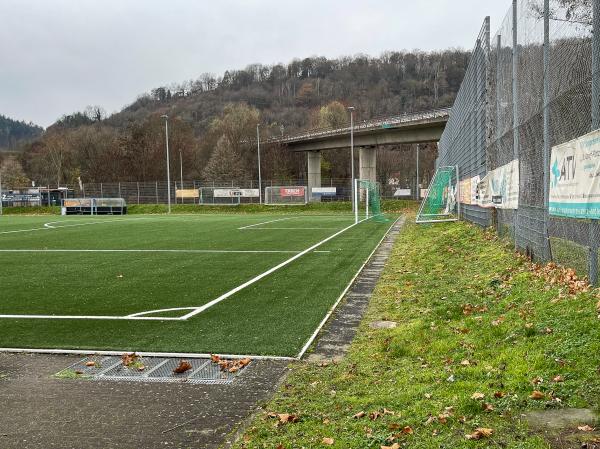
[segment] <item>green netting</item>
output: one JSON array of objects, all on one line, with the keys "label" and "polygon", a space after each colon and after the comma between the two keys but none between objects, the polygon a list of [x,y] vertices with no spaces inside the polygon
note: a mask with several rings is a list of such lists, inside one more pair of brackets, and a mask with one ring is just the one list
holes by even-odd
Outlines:
[{"label": "green netting", "polygon": [[427,192],[427,194],[422,203],[417,216],[417,222],[448,221],[458,219],[457,208],[457,196],[458,192],[457,173],[457,167],[440,167],[436,172]]},{"label": "green netting", "polygon": [[373,217],[373,221],[384,222],[388,220],[382,215],[381,204],[380,185],[376,182],[364,180],[359,180],[358,184],[360,195],[359,201],[365,203],[365,211],[369,217]]}]

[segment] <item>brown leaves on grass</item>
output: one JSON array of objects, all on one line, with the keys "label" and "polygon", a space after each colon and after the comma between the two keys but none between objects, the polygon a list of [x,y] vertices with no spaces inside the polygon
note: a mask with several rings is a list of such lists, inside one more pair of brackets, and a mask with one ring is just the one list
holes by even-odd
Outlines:
[{"label": "brown leaves on grass", "polygon": [[395,443],[391,446],[383,446],[385,445],[380,446],[380,449],[399,449],[401,448],[400,444],[396,443]]},{"label": "brown leaves on grass", "polygon": [[475,312],[480,313],[484,313],[488,311],[488,310],[487,306],[485,306],[473,305],[469,303],[462,305],[462,310],[464,315],[470,315]]},{"label": "brown leaves on grass", "polygon": [[322,440],[322,444],[327,445],[333,445],[335,441],[334,440],[333,438],[328,437],[324,437]]},{"label": "brown leaves on grass", "polygon": [[485,394],[478,392],[476,392],[471,395],[471,399],[477,400],[481,400],[485,398]]},{"label": "brown leaves on grass", "polygon": [[251,359],[247,358],[232,360],[221,359],[221,357],[217,355],[211,355],[211,362],[217,364],[221,371],[226,371],[230,373],[235,373],[239,371],[247,366],[251,363]]},{"label": "brown leaves on grass", "polygon": [[270,412],[266,415],[270,418],[277,418],[278,420],[278,425],[290,423],[295,423],[299,421],[299,417],[295,414],[283,413],[277,414],[279,413]]},{"label": "brown leaves on grass", "polygon": [[493,429],[489,428],[485,428],[479,427],[481,428],[478,428],[473,432],[471,434],[465,435],[465,439],[466,438],[470,440],[479,440],[483,438],[487,438],[491,436],[494,432]]},{"label": "brown leaves on grass", "polygon": [[192,369],[192,366],[188,361],[184,360],[180,360],[179,365],[178,363],[177,367],[172,371],[177,374],[181,374],[186,372]]},{"label": "brown leaves on grass", "polygon": [[579,278],[573,269],[564,267],[552,262],[545,265],[530,263],[530,270],[534,276],[545,281],[549,286],[566,288],[569,295],[576,295],[576,294],[590,291],[591,287],[586,278]]},{"label": "brown leaves on grass", "polygon": [[534,390],[530,395],[529,398],[535,400],[541,400],[546,398],[546,395],[542,392],[538,390]]},{"label": "brown leaves on grass", "polygon": [[583,426],[578,426],[577,429],[584,432],[591,432],[595,430],[594,428],[588,425],[581,425]]}]

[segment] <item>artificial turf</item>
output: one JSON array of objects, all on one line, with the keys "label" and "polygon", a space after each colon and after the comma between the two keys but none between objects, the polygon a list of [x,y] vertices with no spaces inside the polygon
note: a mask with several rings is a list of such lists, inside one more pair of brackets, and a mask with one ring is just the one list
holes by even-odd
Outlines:
[{"label": "artificial turf", "polygon": [[[252,278],[352,224],[352,217],[345,214],[318,216],[291,213],[287,216],[260,214],[234,215],[230,214],[111,217],[0,217],[0,260],[1,284],[0,315],[53,315],[120,316],[163,308],[201,306]],[[58,319],[22,319],[0,318],[0,347],[27,348],[99,349],[186,352],[209,352],[295,356],[392,223],[370,220],[353,227],[311,252],[201,313],[185,321],[135,321]],[[162,312],[161,317],[181,316],[187,312]],[[204,252],[200,251],[261,251],[257,252]],[[101,252],[97,250],[129,250],[125,252]]]}]

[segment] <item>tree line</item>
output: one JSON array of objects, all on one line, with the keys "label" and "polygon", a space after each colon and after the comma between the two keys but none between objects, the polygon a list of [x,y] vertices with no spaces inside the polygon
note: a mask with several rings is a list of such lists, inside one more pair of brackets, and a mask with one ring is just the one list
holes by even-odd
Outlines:
[{"label": "tree line", "polygon": [[[346,125],[349,120],[347,105],[355,106],[355,120],[452,105],[468,64],[469,54],[461,50],[451,49],[438,52],[387,52],[378,57],[362,55],[332,59],[317,57],[294,60],[288,64],[251,65],[242,70],[229,70],[219,77],[205,73],[196,80],[153,89],[110,117],[98,105],[64,116],[33,141],[22,145],[18,162],[22,165],[22,177],[44,184],[60,184],[77,182],[152,181],[164,178],[165,155],[163,114],[169,115],[172,172],[177,173],[181,157],[185,180],[256,179],[256,125],[260,124],[262,138],[295,132],[312,127]],[[262,179],[301,180],[305,177],[306,165],[305,155],[286,151],[274,145],[263,147]],[[380,148],[381,173],[408,177],[412,162],[399,158],[403,151],[413,154],[412,147]],[[323,176],[327,178],[348,178],[350,167],[348,151],[324,152]],[[429,156],[430,163],[422,164],[424,170],[432,169],[434,156]],[[427,148],[422,155],[427,159]]]}]

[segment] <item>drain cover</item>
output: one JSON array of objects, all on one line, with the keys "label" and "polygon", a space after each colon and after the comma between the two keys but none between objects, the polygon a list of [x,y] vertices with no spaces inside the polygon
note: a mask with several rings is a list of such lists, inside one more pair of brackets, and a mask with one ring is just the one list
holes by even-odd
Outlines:
[{"label": "drain cover", "polygon": [[218,364],[214,363],[209,359],[186,359],[191,365],[191,369],[179,374],[173,372],[182,359],[178,358],[144,357],[139,357],[134,366],[125,366],[121,358],[116,356],[88,356],[56,374],[55,376],[61,378],[79,377],[94,380],[119,381],[150,382],[204,384],[227,384],[233,382],[246,368],[233,373],[221,370]]}]

